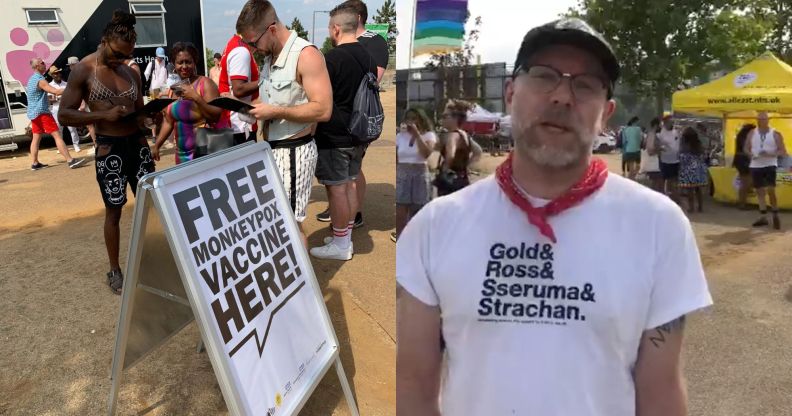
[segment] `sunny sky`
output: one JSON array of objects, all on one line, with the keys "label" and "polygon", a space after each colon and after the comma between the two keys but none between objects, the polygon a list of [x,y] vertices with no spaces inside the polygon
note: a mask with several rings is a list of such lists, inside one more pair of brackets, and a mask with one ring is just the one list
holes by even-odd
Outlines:
[{"label": "sunny sky", "polygon": [[[221,52],[229,38],[235,31],[236,20],[242,7],[247,0],[203,0],[204,10],[204,26],[206,46],[215,51]],[[312,34],[311,28],[314,11],[329,11],[344,0],[286,0],[273,2],[279,17],[288,26],[296,16],[308,32],[310,42]],[[315,42],[320,48],[327,35],[328,13],[316,13],[316,31]],[[384,0],[366,1],[369,16],[368,23],[373,23],[373,18],[378,9],[382,7]],[[398,3],[404,0],[397,0]]]},{"label": "sunny sky", "polygon": [[[526,32],[531,28],[558,18],[559,14],[565,12],[571,7],[577,4],[577,0],[525,0],[521,1],[507,0],[469,0],[468,6],[471,16],[466,27],[466,32],[471,29],[476,16],[481,16],[480,36],[476,50],[481,56],[482,63],[503,62],[513,64],[520,43]],[[415,0],[396,0],[398,39],[397,37],[397,69],[404,69],[408,67],[413,11]],[[425,60],[419,58],[413,61],[413,67],[421,66]]]}]

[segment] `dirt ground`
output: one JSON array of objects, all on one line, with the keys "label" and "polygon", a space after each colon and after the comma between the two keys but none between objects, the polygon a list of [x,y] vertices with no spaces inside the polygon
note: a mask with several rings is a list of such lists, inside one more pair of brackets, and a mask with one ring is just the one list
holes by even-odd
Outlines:
[{"label": "dirt ground", "polygon": [[[731,206],[705,198],[703,212],[690,215],[714,303],[712,308],[690,316],[685,329],[686,335],[684,357],[689,399],[689,414],[697,416],[792,416],[792,299],[792,262],[788,253],[792,242],[792,212],[781,213],[782,231],[752,229],[751,224],[756,218],[757,211],[740,211]],[[485,155],[476,167],[484,174],[493,170],[503,159]],[[620,154],[597,155],[607,161],[611,172],[621,174]]]},{"label": "dirt ground", "polygon": [[[75,170],[69,170],[50,142],[45,143],[39,159],[54,166],[35,172],[29,171],[30,159],[26,149],[0,154],[0,347],[0,415],[105,415],[110,386],[109,376],[121,298],[108,291],[104,276],[108,268],[102,232],[104,215],[92,161]],[[355,258],[348,262],[314,260],[313,265],[339,340],[342,362],[353,389],[362,415],[395,415],[395,245],[388,236],[394,228],[395,164],[395,128],[387,123],[382,137],[370,147],[363,166],[369,183],[364,208],[365,226],[354,231]],[[228,413],[207,355],[194,350],[200,335],[194,322],[124,374],[119,400],[119,415],[223,415]],[[305,415],[350,415],[334,370],[329,371],[301,413]],[[315,215],[326,208],[325,189],[315,184],[305,226],[310,246],[320,245],[327,233],[327,224],[315,221]],[[121,259],[124,268],[130,233],[133,204],[131,199],[122,216]],[[395,120],[395,89],[391,88],[381,96],[388,120]],[[173,165],[173,149],[166,151],[158,170]],[[83,144],[83,152],[75,156],[85,156],[90,145]]]}]

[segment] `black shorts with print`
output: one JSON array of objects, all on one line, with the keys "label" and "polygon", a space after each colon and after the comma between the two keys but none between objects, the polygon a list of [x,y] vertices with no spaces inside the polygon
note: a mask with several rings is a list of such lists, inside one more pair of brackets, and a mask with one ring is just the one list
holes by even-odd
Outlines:
[{"label": "black shorts with print", "polygon": [[95,159],[96,177],[105,206],[109,208],[120,208],[127,202],[126,189],[127,182],[131,187],[134,196],[140,178],[148,173],[154,172],[155,167],[148,144],[142,134],[138,133],[128,136],[96,136],[97,147]]}]

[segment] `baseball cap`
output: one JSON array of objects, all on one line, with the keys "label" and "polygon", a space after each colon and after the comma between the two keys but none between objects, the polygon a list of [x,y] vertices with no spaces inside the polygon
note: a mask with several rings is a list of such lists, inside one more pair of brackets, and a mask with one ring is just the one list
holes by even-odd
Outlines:
[{"label": "baseball cap", "polygon": [[164,49],[165,48],[159,47],[156,50],[156,57],[166,58],[164,57],[166,57]]},{"label": "baseball cap", "polygon": [[534,28],[527,32],[520,47],[515,63],[515,73],[522,67],[524,68],[529,58],[535,53],[548,46],[562,44],[575,46],[592,53],[599,59],[606,74],[610,80],[609,97],[620,74],[620,65],[611,45],[606,41],[602,35],[592,28],[583,20],[576,18],[563,18]]},{"label": "baseball cap", "polygon": [[79,63],[79,59],[75,56],[72,56],[67,59],[67,65],[72,65],[77,64]]},{"label": "baseball cap", "polygon": [[51,65],[48,71],[49,75],[52,75],[58,72],[62,72],[60,71],[62,70],[56,67],[57,66]]}]

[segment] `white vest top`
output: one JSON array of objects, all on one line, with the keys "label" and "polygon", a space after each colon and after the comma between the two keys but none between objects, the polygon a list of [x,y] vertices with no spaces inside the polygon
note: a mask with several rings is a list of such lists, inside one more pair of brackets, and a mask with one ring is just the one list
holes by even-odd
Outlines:
[{"label": "white vest top", "polygon": [[778,151],[775,139],[775,131],[771,128],[765,133],[761,133],[758,127],[752,131],[750,138],[751,148],[751,153],[755,155],[751,161],[749,167],[752,168],[777,167],[778,163],[778,159],[777,156],[757,156],[762,151],[774,153]]},{"label": "white vest top", "polygon": [[[298,37],[296,32],[292,30],[291,34],[278,57],[276,62],[270,65],[271,57],[267,58],[264,67],[269,69],[269,73],[262,77],[262,82],[260,86],[260,96],[265,102],[275,106],[290,107],[307,103],[308,99],[303,87],[297,82],[297,66],[300,53],[306,47],[313,46],[310,42]],[[268,141],[276,141],[286,139],[314,124],[289,121],[284,119],[274,119],[270,121],[268,132]]]}]

